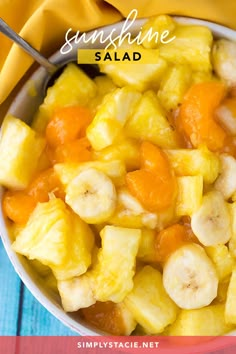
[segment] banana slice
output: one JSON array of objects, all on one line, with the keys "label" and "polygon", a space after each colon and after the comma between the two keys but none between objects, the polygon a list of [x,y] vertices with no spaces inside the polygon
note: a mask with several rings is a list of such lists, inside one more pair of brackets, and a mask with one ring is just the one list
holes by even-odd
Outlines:
[{"label": "banana slice", "polygon": [[100,223],[105,221],[110,218],[114,211],[116,206],[116,191],[114,186],[110,178],[100,171],[92,168],[83,171],[71,181],[67,187],[66,192],[66,196],[65,200],[68,205],[81,217],[81,219],[91,224]]},{"label": "banana slice", "polygon": [[222,154],[220,155],[221,167],[221,172],[214,185],[215,189],[221,192],[225,199],[228,200],[236,191],[236,159],[232,156],[226,154]]},{"label": "banana slice", "polygon": [[230,216],[227,204],[224,199],[221,193],[217,191],[211,191],[204,196],[200,208],[196,212],[192,214],[191,225],[193,231],[201,243],[205,246],[215,246],[219,244],[224,244],[228,242],[231,236],[231,231]]},{"label": "banana slice", "polygon": [[196,244],[188,244],[176,250],[168,259],[164,266],[163,275],[163,284],[166,291],[172,300],[182,309],[196,309],[210,304],[217,295],[218,281],[216,270],[213,264],[206,254],[203,248]]}]

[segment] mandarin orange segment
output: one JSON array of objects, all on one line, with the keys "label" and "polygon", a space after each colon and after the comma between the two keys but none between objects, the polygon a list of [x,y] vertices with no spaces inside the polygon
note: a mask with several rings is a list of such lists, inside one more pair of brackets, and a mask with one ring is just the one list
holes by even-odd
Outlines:
[{"label": "mandarin orange segment", "polygon": [[76,140],[78,138],[85,136],[86,129],[91,122],[92,118],[91,112],[87,108],[79,106],[69,106],[65,107],[56,110],[51,120],[48,124],[46,130],[46,138],[49,145],[53,147],[57,147],[58,145],[65,144],[72,141]]},{"label": "mandarin orange segment", "polygon": [[95,304],[87,308],[82,309],[81,311],[84,317],[89,323],[106,332],[110,333],[114,335],[124,335],[124,325],[119,309],[117,305],[111,302],[96,302]]},{"label": "mandarin orange segment", "polygon": [[126,178],[126,182],[131,194],[135,196],[147,210],[154,211],[152,212],[166,210],[172,203],[175,190],[175,184],[173,178],[162,178],[162,176],[155,173],[151,171],[148,171],[143,169],[127,173]]},{"label": "mandarin orange segment", "polygon": [[136,197],[147,210],[154,211],[161,211],[167,209],[172,203],[175,197],[176,181],[171,169],[168,158],[163,151],[153,144],[145,141],[141,145],[141,166],[140,170],[129,172],[126,176],[126,183],[132,195]]},{"label": "mandarin orange segment", "polygon": [[60,145],[54,150],[50,150],[49,153],[49,157],[52,163],[52,164],[59,163],[67,163],[65,162],[73,163],[91,161],[93,156],[91,150],[91,146],[88,141],[88,140],[85,136],[84,138],[78,139],[73,141],[66,144]]},{"label": "mandarin orange segment", "polygon": [[216,151],[223,146],[226,133],[214,119],[214,111],[222,100],[225,94],[225,86],[219,82],[202,82],[204,83],[199,83],[192,86],[184,97],[183,103],[180,108],[179,115],[177,119],[177,124],[178,130],[184,134],[190,141],[194,147],[198,147],[201,144],[205,143],[210,150]]},{"label": "mandarin orange segment", "polygon": [[145,141],[143,142],[142,142],[140,150],[141,154],[141,169],[146,169],[157,173],[163,176],[168,176],[170,173],[170,167],[167,156],[165,154],[162,150],[150,142]]},{"label": "mandarin orange segment", "polygon": [[47,202],[49,199],[49,192],[53,192],[55,196],[59,198],[64,199],[65,194],[62,186],[53,168],[51,168],[46,170],[41,173],[33,180],[28,188],[28,192],[29,196],[33,197],[37,202]]},{"label": "mandarin orange segment", "polygon": [[165,262],[171,253],[172,253],[178,248],[185,244],[186,232],[185,228],[183,225],[175,224],[161,231],[157,236],[155,242],[156,260],[159,262]]},{"label": "mandarin orange segment", "polygon": [[34,198],[30,196],[25,192],[21,191],[8,191],[4,194],[3,199],[2,205],[3,209],[3,212],[9,219],[18,224],[26,224],[30,215],[34,209],[37,203],[36,202]]}]

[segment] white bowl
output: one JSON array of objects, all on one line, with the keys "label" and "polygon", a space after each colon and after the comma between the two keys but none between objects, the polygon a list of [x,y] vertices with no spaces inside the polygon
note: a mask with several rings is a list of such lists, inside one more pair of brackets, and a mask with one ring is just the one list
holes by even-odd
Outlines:
[{"label": "white bowl", "polygon": [[[95,336],[105,334],[102,332],[80,319],[76,313],[65,313],[61,305],[59,296],[46,288],[34,270],[29,265],[26,259],[12,251],[11,246],[11,242],[1,208],[0,211],[0,233],[2,237],[3,243],[9,258],[16,271],[26,286],[37,300],[53,315],[72,330],[82,335],[91,335]],[[9,112],[19,118],[23,119],[29,123],[29,119],[35,109],[35,103],[34,98],[29,93],[29,85],[26,83],[15,98],[10,107]],[[207,26],[213,32],[214,36],[232,40],[236,40],[236,31],[227,28],[207,21],[182,17],[175,17],[175,20],[181,23],[201,25]],[[76,60],[77,52],[77,48],[85,48],[89,45],[83,44],[80,44],[72,50],[69,54],[63,55],[59,52],[55,53],[50,59],[55,63],[60,63],[62,59],[64,60],[66,55],[68,62]],[[34,82],[35,88],[39,90],[48,74],[43,68],[39,68],[30,79],[30,85]],[[141,19],[136,21],[132,27],[132,31],[134,35],[138,33],[145,20]],[[124,22],[120,22],[114,25],[102,28],[107,36],[115,26],[120,31]],[[89,46],[89,48],[103,48],[100,43],[95,42],[94,44]],[[3,190],[0,187],[0,202],[2,198]],[[236,335],[236,331],[232,331],[229,335]]]}]

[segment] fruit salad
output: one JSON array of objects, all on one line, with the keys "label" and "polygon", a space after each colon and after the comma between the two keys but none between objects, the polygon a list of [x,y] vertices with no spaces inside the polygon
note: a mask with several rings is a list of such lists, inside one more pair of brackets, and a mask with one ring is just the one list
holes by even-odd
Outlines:
[{"label": "fruit salad", "polygon": [[148,20],[142,28],[143,37],[151,27],[158,32],[165,27],[176,39],[166,44],[144,41],[142,49],[157,57],[155,64],[121,63],[106,63],[99,66],[101,75],[91,78],[74,64],[70,63],[47,93],[44,101],[33,118],[31,127],[12,115],[6,116],[2,125],[0,143],[0,182],[4,189],[2,207],[14,251],[24,256],[44,280],[44,285],[59,293],[63,309],[67,312],[74,312],[97,329],[113,335],[222,335],[236,328],[236,105],[236,43],[225,39],[214,39],[210,30],[203,26],[177,24],[170,16],[162,15]]}]

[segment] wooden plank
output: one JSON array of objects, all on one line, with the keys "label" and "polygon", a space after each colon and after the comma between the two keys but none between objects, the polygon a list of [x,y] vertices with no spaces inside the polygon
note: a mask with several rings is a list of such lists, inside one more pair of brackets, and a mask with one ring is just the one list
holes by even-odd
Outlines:
[{"label": "wooden plank", "polygon": [[26,287],[24,287],[23,298],[21,313],[21,320],[20,335],[35,336],[33,335],[48,336],[76,336],[77,334],[65,326],[58,320],[53,316],[34,298]]},{"label": "wooden plank", "polygon": [[17,335],[18,313],[20,297],[20,287],[21,283],[20,279],[16,273],[8,258],[4,248],[0,236],[0,282],[1,286],[0,293],[0,335]]}]

